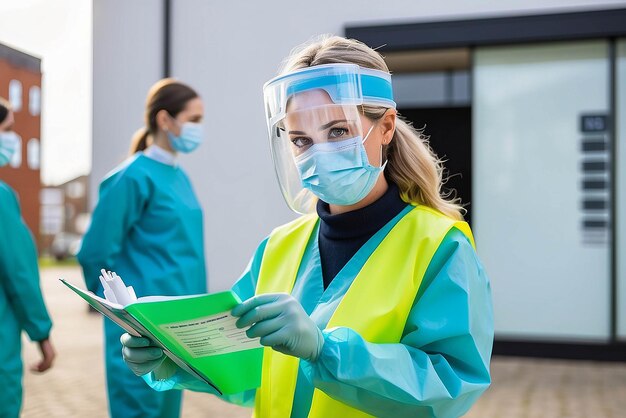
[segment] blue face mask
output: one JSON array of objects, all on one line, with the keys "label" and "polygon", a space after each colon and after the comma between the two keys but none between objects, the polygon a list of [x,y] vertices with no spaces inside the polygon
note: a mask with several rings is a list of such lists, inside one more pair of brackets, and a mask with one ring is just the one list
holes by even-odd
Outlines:
[{"label": "blue face mask", "polygon": [[168,130],[167,134],[172,148],[178,152],[189,153],[193,151],[202,143],[203,135],[203,129],[201,123],[188,122],[184,122],[181,127],[180,135],[178,137]]},{"label": "blue face mask", "polygon": [[372,129],[370,129],[365,140],[360,136],[343,141],[314,144],[305,152],[296,158],[296,165],[298,169],[303,187],[309,190],[323,201],[330,204],[345,206],[355,204],[367,196],[376,183],[380,174],[384,169],[386,163],[379,167],[375,167],[370,164],[363,144]]},{"label": "blue face mask", "polygon": [[16,133],[11,131],[6,132],[0,132],[0,167],[7,165],[11,160],[16,152],[19,146],[19,139]]}]

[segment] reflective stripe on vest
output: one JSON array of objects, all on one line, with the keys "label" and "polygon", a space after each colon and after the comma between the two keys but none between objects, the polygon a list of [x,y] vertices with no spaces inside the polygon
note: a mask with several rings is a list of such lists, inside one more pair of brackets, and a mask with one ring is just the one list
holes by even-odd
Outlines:
[{"label": "reflective stripe on vest", "polygon": [[[463,232],[474,246],[472,234],[467,223],[453,220],[436,211],[424,206],[416,206],[395,225],[368,259],[344,296],[327,325],[327,329],[343,326],[353,329],[367,341],[375,343],[398,343],[427,267],[446,234],[453,226]],[[293,288],[298,270],[308,242],[318,220],[316,214],[304,216],[273,231],[266,246],[261,264],[256,294],[280,292],[290,293]],[[299,358],[282,354],[266,347],[264,352],[261,387],[257,390],[254,418],[290,418],[298,372]],[[345,418],[372,416],[331,398],[315,388],[308,418],[323,418],[334,416]],[[390,286],[390,278],[394,278],[394,286]]]}]

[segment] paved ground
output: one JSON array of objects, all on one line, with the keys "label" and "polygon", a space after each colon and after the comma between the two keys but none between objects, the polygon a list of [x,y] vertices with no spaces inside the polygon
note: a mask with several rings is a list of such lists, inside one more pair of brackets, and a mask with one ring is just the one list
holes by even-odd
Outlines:
[{"label": "paved ground", "polygon": [[[496,358],[492,363],[493,385],[466,417],[473,418],[581,418],[626,417],[626,364]],[[87,314],[86,304],[63,287],[57,280],[60,276],[80,285],[82,281],[78,268],[46,268],[42,272],[42,284],[49,308],[55,324],[53,339],[58,351],[58,360],[54,369],[43,375],[25,374],[25,394],[23,418],[107,417],[106,410],[102,353],[102,335],[100,315]],[[227,404],[209,395],[186,392],[182,417],[209,417],[242,418],[251,416],[248,410]],[[38,358],[36,349],[31,343],[25,343],[24,355],[26,364],[30,364]]]}]

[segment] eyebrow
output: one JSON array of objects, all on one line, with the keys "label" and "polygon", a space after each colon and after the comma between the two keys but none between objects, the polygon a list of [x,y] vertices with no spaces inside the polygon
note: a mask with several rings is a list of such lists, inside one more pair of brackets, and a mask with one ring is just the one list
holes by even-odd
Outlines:
[{"label": "eyebrow", "polygon": [[324,130],[338,123],[343,122],[347,122],[347,120],[345,119],[341,119],[337,120],[334,120],[326,124],[322,125],[319,129],[320,130]]},{"label": "eyebrow", "polygon": [[[323,125],[319,128],[320,131],[324,130],[338,123],[344,122],[348,122],[347,121],[346,119],[340,119],[338,120],[334,120]],[[306,133],[302,131],[289,131],[289,134],[301,135],[305,135]]]}]

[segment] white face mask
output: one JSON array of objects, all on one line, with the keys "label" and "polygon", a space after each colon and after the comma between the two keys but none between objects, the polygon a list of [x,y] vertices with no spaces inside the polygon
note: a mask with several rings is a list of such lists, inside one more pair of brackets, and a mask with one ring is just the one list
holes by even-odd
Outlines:
[{"label": "white face mask", "polygon": [[17,151],[19,144],[19,137],[15,132],[11,131],[4,132],[0,132],[0,167],[7,165],[11,160]]}]

